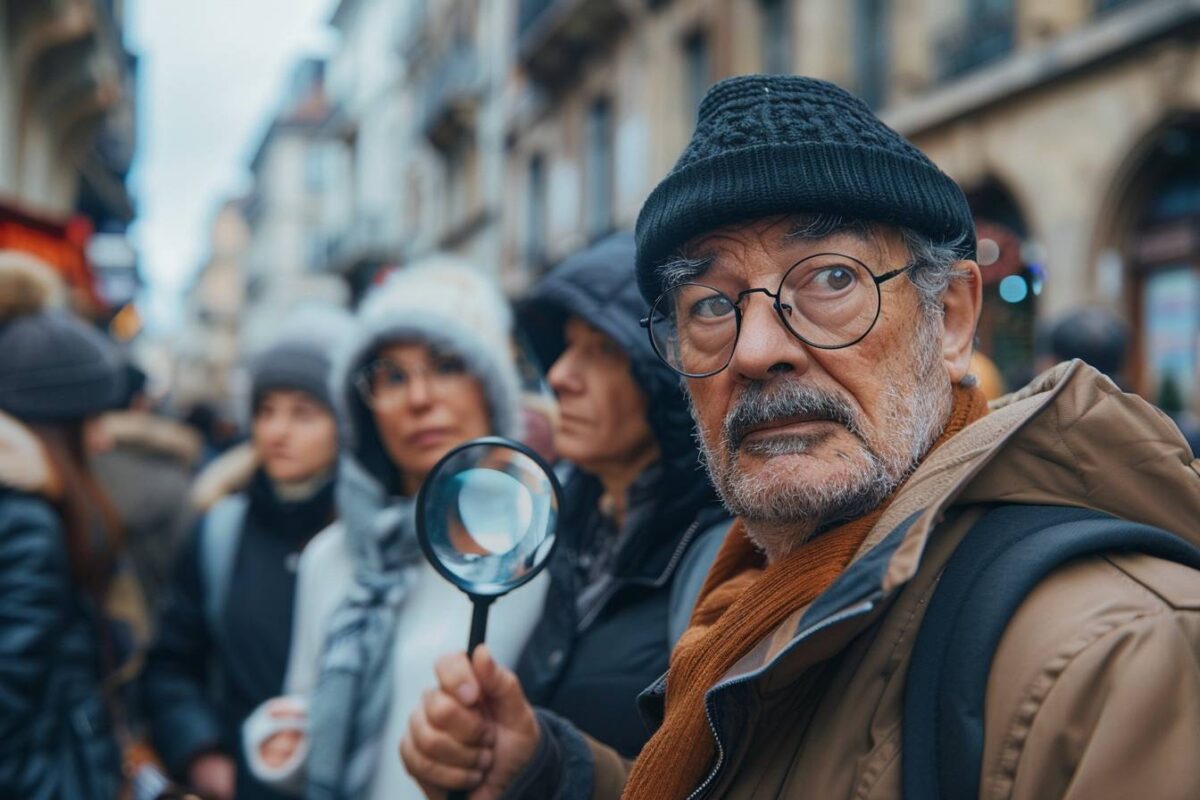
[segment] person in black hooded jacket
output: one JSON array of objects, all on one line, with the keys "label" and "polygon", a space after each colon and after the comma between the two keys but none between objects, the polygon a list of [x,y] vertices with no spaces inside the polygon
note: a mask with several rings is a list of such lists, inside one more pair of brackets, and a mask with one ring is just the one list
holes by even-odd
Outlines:
[{"label": "person in black hooded jacket", "polygon": [[[565,481],[560,548],[550,565],[551,583],[543,614],[515,670],[528,701],[536,708],[544,730],[566,722],[632,758],[650,735],[635,709],[637,695],[666,671],[673,644],[686,627],[696,595],[730,522],[701,470],[692,434],[692,423],[678,378],[655,356],[639,322],[648,312],[634,282],[634,245],[632,236],[617,234],[564,262],[537,286],[519,311],[523,328],[544,366],[560,407],[555,429],[555,449],[572,464]],[[413,720],[417,728],[439,718],[442,700],[434,696]],[[422,742],[437,739],[410,734],[401,749],[408,765]]]}]

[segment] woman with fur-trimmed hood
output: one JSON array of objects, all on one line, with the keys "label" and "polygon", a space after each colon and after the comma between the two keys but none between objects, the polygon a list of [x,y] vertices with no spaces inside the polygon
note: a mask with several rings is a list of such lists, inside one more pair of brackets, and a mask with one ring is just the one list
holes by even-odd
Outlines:
[{"label": "woman with fur-trimmed hood", "polygon": [[[337,493],[339,521],[316,537],[301,559],[286,697],[267,702],[245,726],[245,745],[252,768],[264,780],[311,798],[418,798],[424,796],[394,754],[423,691],[434,686],[433,666],[437,655],[466,643],[471,615],[470,601],[426,564],[417,542],[413,517],[414,496],[430,469],[453,447],[483,435],[519,436],[518,381],[511,350],[511,311],[499,288],[479,271],[445,256],[436,256],[396,273],[365,300],[358,318],[358,328],[335,373],[333,389],[344,429]],[[496,603],[489,631],[489,645],[501,662],[513,665],[540,612],[546,583],[541,579]]]},{"label": "woman with fur-trimmed hood", "polygon": [[83,429],[89,419],[118,405],[124,397],[123,369],[114,345],[99,332],[56,306],[57,282],[51,268],[22,254],[0,251],[0,742],[0,796],[51,800],[109,800],[118,795],[121,763],[111,713],[117,702],[102,686],[117,668],[113,654],[121,649],[117,629],[106,622],[106,609],[118,580],[119,528],[113,510],[87,466]]}]

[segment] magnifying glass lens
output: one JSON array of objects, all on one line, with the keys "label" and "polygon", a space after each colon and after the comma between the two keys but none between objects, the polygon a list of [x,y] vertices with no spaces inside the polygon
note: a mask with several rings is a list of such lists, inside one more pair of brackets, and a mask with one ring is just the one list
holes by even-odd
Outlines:
[{"label": "magnifying glass lens", "polygon": [[498,596],[527,581],[540,566],[553,548],[558,514],[558,488],[551,473],[534,456],[501,440],[477,440],[447,455],[426,480],[418,506],[423,544],[433,565],[446,577],[472,596]]}]

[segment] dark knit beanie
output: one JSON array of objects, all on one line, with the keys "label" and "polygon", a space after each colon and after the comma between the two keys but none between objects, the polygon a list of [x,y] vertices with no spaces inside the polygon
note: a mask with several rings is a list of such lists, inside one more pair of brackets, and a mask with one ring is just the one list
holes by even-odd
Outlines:
[{"label": "dark knit beanie", "polygon": [[826,213],[909,228],[941,244],[955,243],[960,257],[973,260],[976,248],[973,219],[961,189],[914,146],[878,119],[865,103],[831,83],[799,76],[755,75],[729,78],[714,85],[703,98],[692,139],[668,176],[653,190],[642,208],[636,225],[638,282],[643,295],[652,303],[661,290],[657,268],[688,240],[723,226],[778,214]]},{"label": "dark knit beanie", "polygon": [[0,253],[0,410],[24,420],[53,422],[79,420],[120,406],[125,397],[124,366],[116,345],[101,332],[65,310],[52,307],[58,287],[51,268],[26,256],[9,251]]},{"label": "dark knit beanie", "polygon": [[259,354],[250,365],[252,409],[257,409],[265,394],[271,390],[290,389],[303,391],[331,410],[333,405],[329,384],[332,360],[326,348],[314,341],[290,340],[278,343]]}]

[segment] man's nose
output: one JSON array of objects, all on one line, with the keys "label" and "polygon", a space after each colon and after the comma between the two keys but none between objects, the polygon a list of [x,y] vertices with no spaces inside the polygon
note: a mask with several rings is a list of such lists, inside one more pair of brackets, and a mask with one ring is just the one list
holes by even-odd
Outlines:
[{"label": "man's nose", "polygon": [[737,343],[729,367],[740,381],[761,381],[785,372],[804,373],[809,367],[809,354],[803,343],[785,327],[775,307],[775,300],[763,294],[747,294],[743,301],[741,325]]}]

